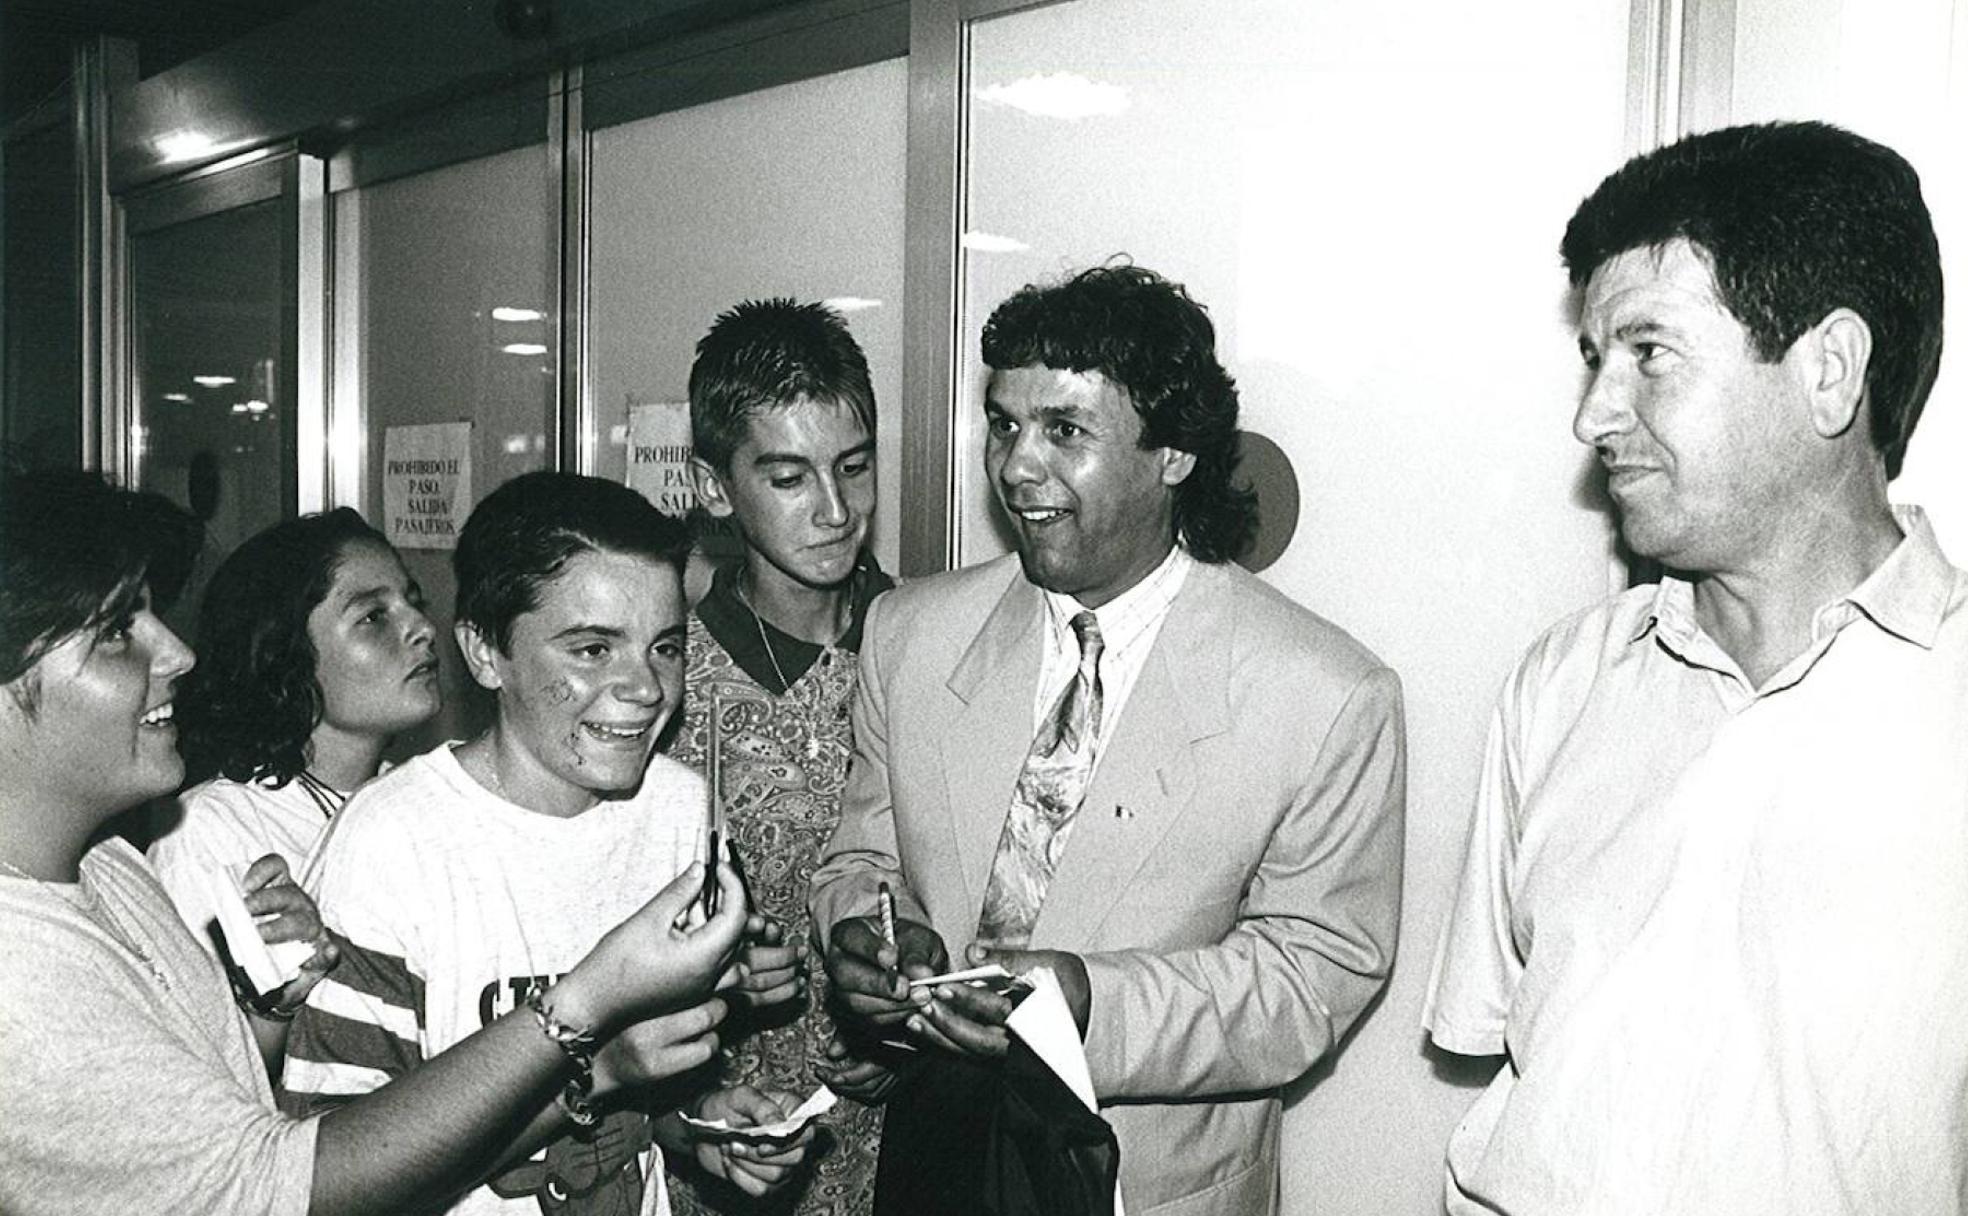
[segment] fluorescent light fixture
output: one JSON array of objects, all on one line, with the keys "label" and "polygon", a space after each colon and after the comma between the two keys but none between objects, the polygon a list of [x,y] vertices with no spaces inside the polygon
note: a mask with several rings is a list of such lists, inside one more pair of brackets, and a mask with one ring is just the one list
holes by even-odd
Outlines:
[{"label": "fluorescent light fixture", "polygon": [[180,392],[166,393],[162,395],[162,400],[177,403],[188,403],[191,399],[188,394]]},{"label": "fluorescent light fixture", "polygon": [[1119,114],[1130,108],[1128,90],[1118,85],[1097,82],[1073,73],[1059,72],[1024,77],[1009,83],[984,86],[975,92],[978,99],[988,104],[1003,106],[1041,117],[1054,117],[1071,121]]},{"label": "fluorescent light fixture", "polygon": [[545,320],[545,313],[539,310],[500,306],[492,309],[492,317],[495,321],[506,322],[533,322]]},{"label": "fluorescent light fixture", "polygon": [[232,376],[218,375],[196,375],[192,377],[193,382],[203,387],[214,388],[228,386],[237,383],[237,378]]},{"label": "fluorescent light fixture", "polygon": [[511,343],[501,347],[502,352],[516,355],[529,356],[536,356],[545,354],[548,349],[544,344],[534,343]]},{"label": "fluorescent light fixture", "polygon": [[263,400],[254,399],[243,403],[245,411],[252,414],[262,414],[267,412],[270,408],[269,404]]},{"label": "fluorescent light fixture", "polygon": [[879,308],[884,303],[880,299],[852,296],[830,297],[823,301],[825,305],[841,313],[850,313]]},{"label": "fluorescent light fixture", "polygon": [[234,414],[245,414],[249,412],[249,408],[248,403],[243,402],[233,403],[229,411]]},{"label": "fluorescent light fixture", "polygon": [[1029,245],[1012,237],[977,231],[963,233],[959,241],[963,247],[974,252],[987,253],[1014,253],[1030,251]]},{"label": "fluorescent light fixture", "polygon": [[199,158],[216,151],[219,145],[210,135],[196,130],[181,129],[169,132],[157,138],[154,145],[158,153],[168,162],[175,163]]}]

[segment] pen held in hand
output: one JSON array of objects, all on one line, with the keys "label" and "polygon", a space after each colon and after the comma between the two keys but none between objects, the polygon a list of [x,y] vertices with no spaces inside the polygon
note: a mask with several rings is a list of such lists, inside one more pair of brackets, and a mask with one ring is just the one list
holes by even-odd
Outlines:
[{"label": "pen held in hand", "polygon": [[707,920],[716,916],[718,910],[720,893],[717,873],[719,861],[720,837],[715,827],[709,832],[709,846],[706,854],[704,883],[700,896],[700,903]]},{"label": "pen held in hand", "polygon": [[880,920],[883,942],[892,952],[897,947],[893,893],[887,883],[883,882],[879,885],[878,896]]}]

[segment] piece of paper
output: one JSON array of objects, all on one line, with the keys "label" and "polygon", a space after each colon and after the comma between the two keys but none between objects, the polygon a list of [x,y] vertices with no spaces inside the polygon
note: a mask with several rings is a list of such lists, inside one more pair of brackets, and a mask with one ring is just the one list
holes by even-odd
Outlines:
[{"label": "piece of paper", "polygon": [[279,990],[299,975],[302,966],[314,956],[314,945],[306,941],[290,941],[268,944],[260,936],[256,920],[245,907],[241,884],[248,866],[241,864],[206,871],[210,903],[214,910],[231,959],[243,970],[258,996]]},{"label": "piece of paper", "polygon": [[[1068,1087],[1091,1112],[1098,1113],[1098,1105],[1077,1024],[1052,969],[1040,965],[1017,977],[1031,984],[1032,991],[1007,1018],[1007,1028],[1018,1036]],[[1118,1181],[1114,1197],[1114,1216],[1126,1216]]]},{"label": "piece of paper", "polygon": [[723,1120],[702,1120],[686,1114],[681,1116],[684,1122],[700,1130],[713,1133],[722,1138],[748,1140],[776,1141],[789,1139],[799,1134],[811,1121],[832,1108],[839,1099],[826,1085],[822,1085],[786,1117],[774,1123],[751,1126],[734,1126]]},{"label": "piece of paper", "polygon": [[399,549],[453,549],[471,506],[471,422],[394,426],[385,429],[382,485],[384,534]]},{"label": "piece of paper", "polygon": [[688,402],[654,402],[632,404],[629,409],[628,446],[625,483],[648,498],[659,510],[680,518],[699,505],[688,466],[693,452]]},{"label": "piece of paper", "polygon": [[1021,986],[1021,977],[1014,976],[998,964],[987,964],[982,966],[909,980],[909,988],[914,989],[949,983],[963,983],[989,988],[1001,994],[1013,988]]}]

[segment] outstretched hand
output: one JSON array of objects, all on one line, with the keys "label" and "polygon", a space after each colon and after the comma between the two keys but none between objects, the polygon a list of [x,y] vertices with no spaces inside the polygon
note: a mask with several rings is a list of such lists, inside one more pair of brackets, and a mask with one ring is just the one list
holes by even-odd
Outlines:
[{"label": "outstretched hand", "polygon": [[785,945],[785,928],[777,920],[755,913],[746,922],[744,945],[738,964],[740,979],[733,996],[753,1008],[774,1005],[800,996],[805,990],[804,966],[808,953],[806,945]]},{"label": "outstretched hand", "polygon": [[556,984],[556,1014],[574,1025],[584,1025],[604,1034],[624,1024],[700,1002],[717,989],[734,985],[738,978],[734,965],[747,917],[743,886],[728,864],[720,864],[716,874],[721,896],[718,914],[704,920],[696,902],[705,875],[701,863],[694,863],[634,914],[603,936],[595,948]]}]

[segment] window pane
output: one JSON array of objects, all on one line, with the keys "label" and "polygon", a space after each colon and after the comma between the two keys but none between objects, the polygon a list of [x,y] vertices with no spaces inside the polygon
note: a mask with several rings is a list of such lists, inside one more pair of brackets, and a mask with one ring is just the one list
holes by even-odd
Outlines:
[{"label": "window pane", "polygon": [[599,431],[597,472],[623,479],[630,404],[687,401],[687,379],[695,345],[718,314],[743,299],[776,296],[832,301],[844,314],[868,358],[879,410],[878,457],[883,469],[875,526],[875,552],[886,567],[895,567],[901,423],[901,287],[907,72],[905,61],[893,60],[606,128],[593,136],[591,376]]},{"label": "window pane", "polygon": [[281,366],[287,312],[283,306],[282,200],[271,199],[139,235],[132,240],[136,364],[137,482],[186,506],[206,523],[206,546],[186,594],[170,618],[190,638],[202,582],[237,543],[292,511],[295,497],[292,419]]},{"label": "window pane", "polygon": [[[511,476],[551,465],[555,425],[554,326],[557,203],[545,148],[536,145],[342,193],[335,198],[337,435],[348,412],[358,409],[362,423],[353,444],[331,441],[335,461],[362,461],[362,512],[377,529],[389,531],[383,511],[382,474],[387,429],[418,424],[470,422],[470,498],[474,502]],[[403,533],[392,537],[429,600],[439,630],[446,710],[421,739],[398,743],[407,749],[469,732],[483,710],[450,637],[455,587],[447,548],[406,548],[421,537]]]}]

